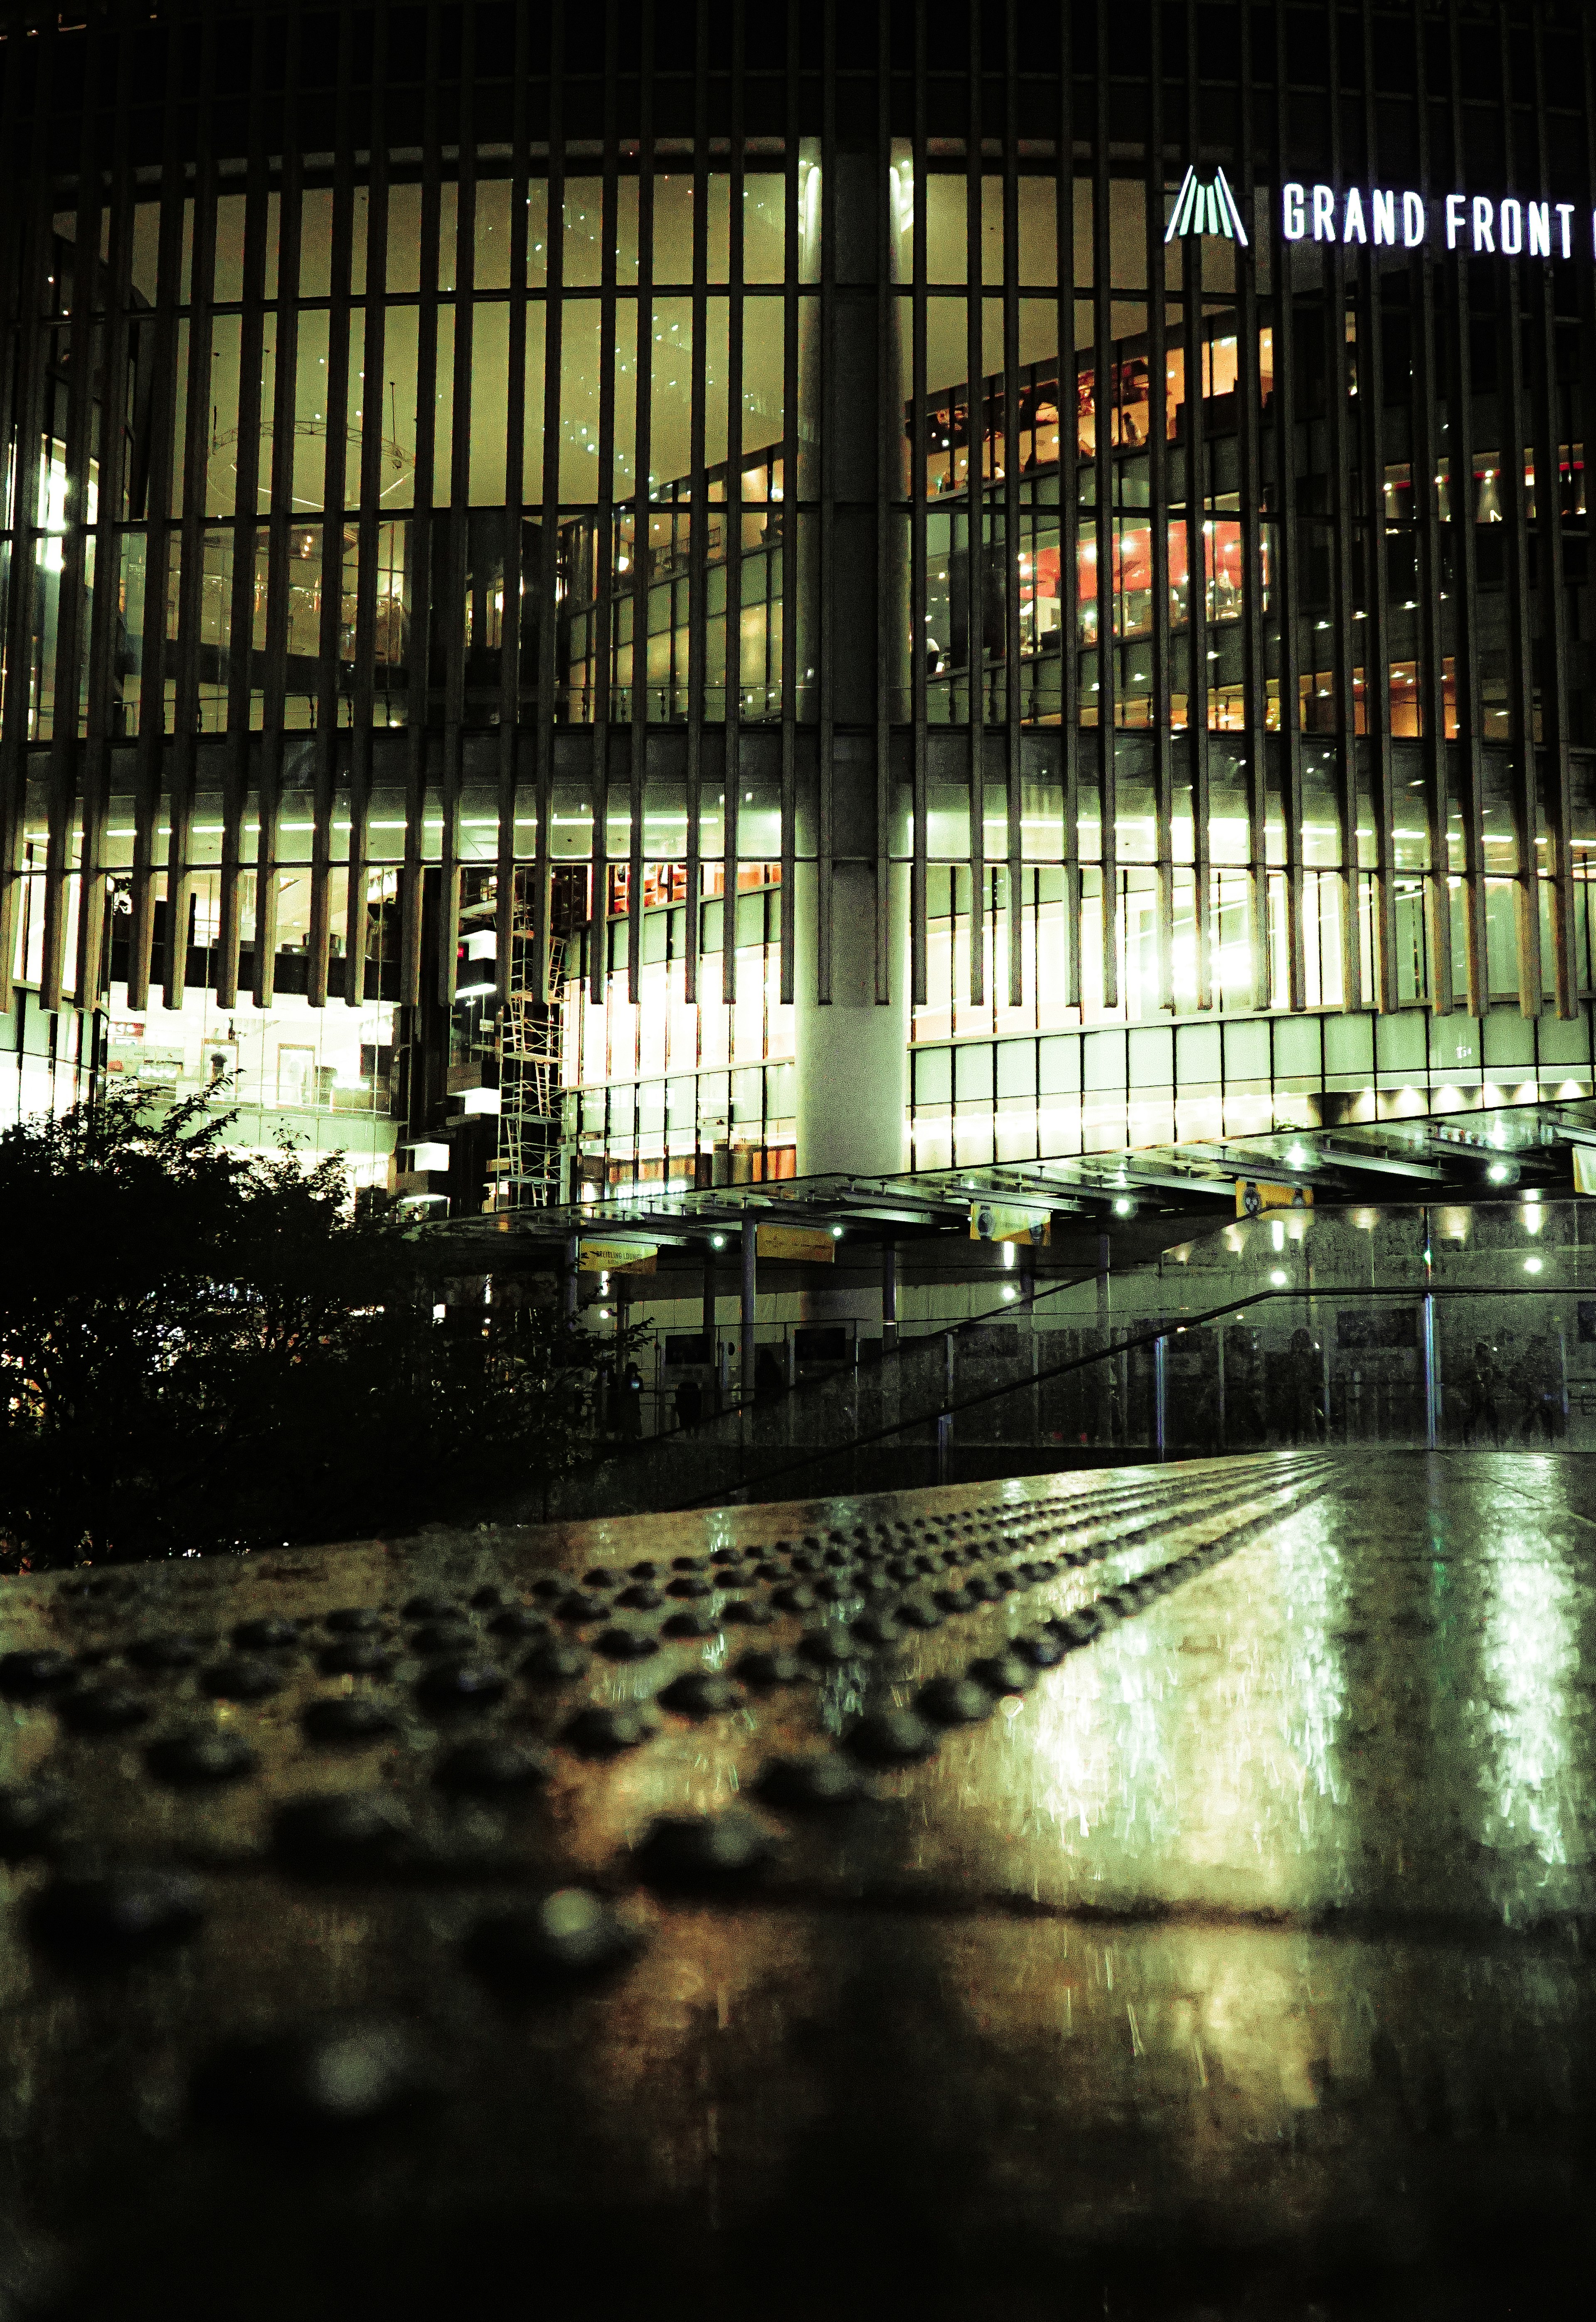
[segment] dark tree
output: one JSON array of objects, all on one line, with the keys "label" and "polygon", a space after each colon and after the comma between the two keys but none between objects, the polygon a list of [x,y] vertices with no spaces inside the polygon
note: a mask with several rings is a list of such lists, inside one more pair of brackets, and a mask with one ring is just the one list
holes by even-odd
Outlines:
[{"label": "dark tree", "polygon": [[134,1092],[113,1092],[93,1107],[23,1122],[0,1134],[0,1209],[6,1245],[0,1268],[0,1547],[11,1569],[353,1537],[534,1504],[540,1486],[587,1449],[597,1343],[533,1304],[463,1331],[434,1323],[435,1267],[422,1237],[351,1202],[341,1156],[306,1167],[289,1151],[269,1160],[226,1146],[227,1117],[198,1097],[154,1114]]}]

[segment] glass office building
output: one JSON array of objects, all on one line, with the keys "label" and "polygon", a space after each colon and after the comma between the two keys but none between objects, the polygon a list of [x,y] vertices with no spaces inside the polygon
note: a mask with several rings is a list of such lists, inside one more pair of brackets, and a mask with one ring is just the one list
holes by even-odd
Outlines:
[{"label": "glass office building", "polygon": [[81,0],[0,11],[0,292],[5,422],[0,543],[0,1115],[62,1101],[103,1074],[182,1090],[225,1077],[261,1143],[288,1128],[352,1152],[358,1177],[455,1210],[555,1206],[619,1191],[1099,1156],[1591,1095],[1596,725],[1582,402],[1596,368],[1596,47],[1575,0],[1045,0],[402,5]]}]

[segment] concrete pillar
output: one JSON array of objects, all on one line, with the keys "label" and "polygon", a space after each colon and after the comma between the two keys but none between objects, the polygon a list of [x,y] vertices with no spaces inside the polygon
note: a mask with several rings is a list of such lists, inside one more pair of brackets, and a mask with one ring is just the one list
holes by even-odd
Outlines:
[{"label": "concrete pillar", "polygon": [[887,1237],[882,1243],[882,1277],[881,1298],[882,1343],[884,1355],[896,1349],[898,1340],[897,1293],[898,1288],[897,1248],[892,1237]]},{"label": "concrete pillar", "polygon": [[905,1169],[909,1030],[907,953],[909,870],[907,864],[894,864],[889,875],[889,998],[884,1006],[876,1001],[876,874],[873,864],[860,860],[835,863],[832,873],[832,998],[820,1005],[817,988],[817,923],[820,871],[815,861],[798,861],[796,883],[795,1041],[797,1166],[799,1175],[891,1175]]},{"label": "concrete pillar", "polygon": [[566,1321],[574,1321],[577,1316],[579,1274],[579,1236],[573,1234],[567,1238],[561,1282],[561,1313]]},{"label": "concrete pillar", "polygon": [[[905,1167],[904,1122],[907,1093],[907,863],[900,859],[888,873],[885,1001],[877,1001],[878,867],[883,849],[907,856],[907,815],[893,786],[885,818],[877,818],[876,718],[907,717],[909,645],[907,528],[892,523],[880,538],[876,508],[881,414],[902,411],[904,389],[897,333],[880,333],[882,267],[895,264],[897,182],[871,142],[853,144],[844,136],[833,153],[830,184],[807,178],[803,223],[807,269],[817,272],[822,236],[831,236],[834,291],[823,349],[816,301],[806,300],[799,361],[799,489],[807,496],[832,493],[829,567],[819,570],[819,521],[809,517],[798,534],[798,658],[801,670],[817,668],[824,605],[833,732],[827,860],[821,862],[818,786],[806,782],[798,800],[795,958],[796,1132],[798,1175],[894,1175]],[[831,932],[830,984],[823,1004],[818,983],[821,911]]]},{"label": "concrete pillar", "polygon": [[754,1217],[745,1213],[742,1229],[741,1306],[740,1325],[741,1383],[743,1403],[752,1404],[754,1396],[755,1378],[755,1313],[757,1271],[757,1223]]}]

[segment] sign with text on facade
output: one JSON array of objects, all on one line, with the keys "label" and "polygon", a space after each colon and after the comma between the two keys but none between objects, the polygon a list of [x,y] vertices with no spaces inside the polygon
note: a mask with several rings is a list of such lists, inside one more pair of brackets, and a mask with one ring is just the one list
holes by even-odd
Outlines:
[{"label": "sign with text on facade", "polygon": [[834,1264],[836,1243],[828,1229],[809,1229],[760,1223],[756,1229],[756,1255],[758,1258],[804,1263]]},{"label": "sign with text on facade", "polygon": [[584,1239],[580,1242],[579,1269],[582,1273],[653,1273],[656,1269],[658,1246],[629,1241],[602,1242]]},{"label": "sign with text on facade", "polygon": [[1572,202],[1452,192],[1428,198],[1413,189],[1346,187],[1290,181],[1281,187],[1281,226],[1285,242],[1413,250],[1432,247],[1465,254],[1570,260],[1579,251],[1596,251],[1596,215]]},{"label": "sign with text on facade", "polygon": [[1237,1217],[1252,1217],[1270,1210],[1287,1209],[1303,1210],[1313,1206],[1314,1195],[1310,1187],[1263,1180],[1237,1179],[1235,1183]]},{"label": "sign with text on facade", "polygon": [[1044,1246],[1051,1241],[1051,1213],[1017,1205],[981,1202],[971,1205],[970,1219],[970,1239],[997,1243],[1007,1242],[1033,1246]]}]

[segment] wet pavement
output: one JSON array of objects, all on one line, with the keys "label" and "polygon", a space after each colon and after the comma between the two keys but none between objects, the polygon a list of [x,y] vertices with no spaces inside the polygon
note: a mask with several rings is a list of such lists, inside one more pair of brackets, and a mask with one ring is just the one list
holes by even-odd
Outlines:
[{"label": "wet pavement", "polygon": [[503,1531],[5,1586],[0,1686],[5,2167],[0,2310],[71,2317],[536,2311],[1138,2316],[1508,2314],[1579,2294],[1592,2185],[1596,1478],[1577,1457],[1303,1453],[523,1532]]}]

